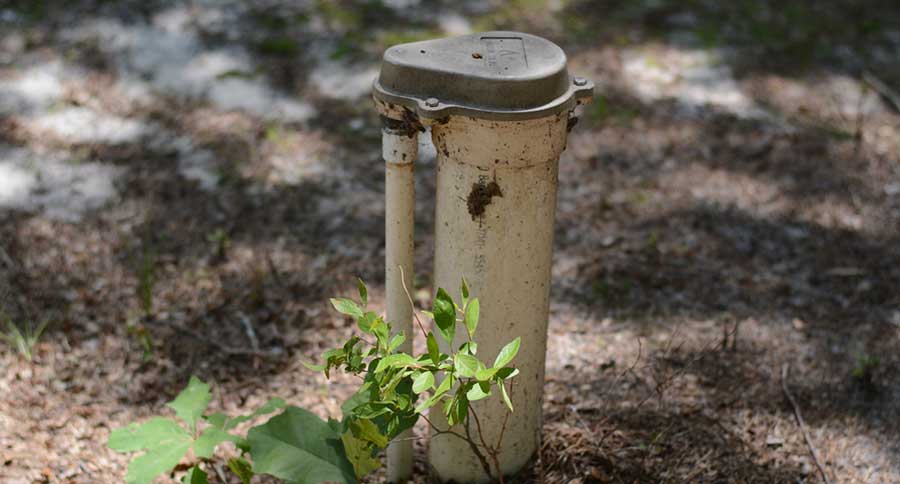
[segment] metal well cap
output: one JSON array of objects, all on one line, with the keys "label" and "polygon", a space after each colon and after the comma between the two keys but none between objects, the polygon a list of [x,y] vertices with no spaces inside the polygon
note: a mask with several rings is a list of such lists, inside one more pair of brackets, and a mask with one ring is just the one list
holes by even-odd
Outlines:
[{"label": "metal well cap", "polygon": [[380,75],[374,85],[374,97],[379,100],[405,106],[424,118],[437,118],[449,115],[464,115],[487,119],[510,120],[542,117],[570,109],[580,100],[592,96],[594,83],[582,78],[570,78],[565,53],[555,44],[543,38],[519,32],[495,31],[397,45],[385,50]]}]

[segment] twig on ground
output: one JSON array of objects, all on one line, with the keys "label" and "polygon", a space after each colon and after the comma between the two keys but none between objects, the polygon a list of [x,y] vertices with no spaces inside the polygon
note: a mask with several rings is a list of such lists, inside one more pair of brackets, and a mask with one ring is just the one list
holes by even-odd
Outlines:
[{"label": "twig on ground", "polygon": [[255,352],[259,350],[259,341],[256,334],[251,322],[247,316],[243,312],[238,312],[237,317],[243,328],[245,333],[249,340],[252,348]]},{"label": "twig on ground", "polygon": [[818,456],[818,453],[807,430],[801,414],[799,406],[792,394],[790,392],[787,383],[787,379],[789,371],[789,364],[785,363],[782,367],[781,372],[781,378],[782,390],[789,401],[792,407],[795,418],[807,445],[809,451],[826,484],[831,484],[828,475]]},{"label": "twig on ground", "polygon": [[271,252],[266,252],[266,260],[269,270],[273,277],[274,282],[281,288],[287,287],[281,277],[280,273],[275,265]]},{"label": "twig on ground", "polygon": [[883,97],[887,99],[892,106],[896,111],[900,112],[900,94],[878,78],[869,71],[864,71],[862,77],[863,81],[871,88]]},{"label": "twig on ground", "polygon": [[275,359],[283,358],[283,351],[277,351],[247,350],[244,349],[231,347],[210,339],[198,332],[172,321],[161,319],[155,319],[154,321],[165,325],[171,328],[194,338],[195,339],[215,348],[224,354],[230,356],[248,356]]}]

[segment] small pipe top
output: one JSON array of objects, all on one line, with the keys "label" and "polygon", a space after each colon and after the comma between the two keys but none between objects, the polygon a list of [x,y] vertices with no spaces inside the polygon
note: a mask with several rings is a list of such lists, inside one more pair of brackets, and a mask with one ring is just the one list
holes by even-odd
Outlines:
[{"label": "small pipe top", "polygon": [[453,115],[465,115],[483,119],[504,120],[531,119],[551,115],[589,101],[593,92],[593,83],[587,79],[570,77],[565,54],[560,47],[543,38],[519,32],[495,31],[397,45],[385,50],[379,78],[375,81],[373,94],[376,100],[405,107],[427,120]]}]

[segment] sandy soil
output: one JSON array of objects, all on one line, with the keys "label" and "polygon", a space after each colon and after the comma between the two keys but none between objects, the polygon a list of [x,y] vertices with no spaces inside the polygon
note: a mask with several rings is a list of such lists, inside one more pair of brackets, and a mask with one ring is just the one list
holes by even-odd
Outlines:
[{"label": "sandy soil", "polygon": [[[215,384],[212,408],[236,415],[276,395],[323,415],[338,415],[340,402],[353,391],[353,381],[315,376],[300,364],[350,335],[351,325],[328,308],[327,297],[352,292],[356,275],[369,282],[375,307],[383,304],[383,190],[378,119],[367,96],[381,50],[392,43],[477,30],[520,29],[549,37],[567,49],[572,70],[597,81],[597,98],[582,114],[561,162],[545,403],[544,447],[527,481],[555,483],[734,482],[822,482],[782,387],[782,368],[831,483],[899,483],[900,479],[900,110],[872,81],[899,88],[900,12],[891,2],[654,2],[451,2],[124,1],[14,2],[0,6],[0,306],[20,327],[50,321],[30,363],[5,345],[0,352],[0,484],[122,482],[128,458],[104,448],[110,429],[160,413],[193,373]],[[418,171],[416,298],[429,305],[433,214],[433,151],[424,140]],[[424,442],[418,443],[417,468],[424,481]],[[226,447],[217,454],[218,463],[235,451]]]}]

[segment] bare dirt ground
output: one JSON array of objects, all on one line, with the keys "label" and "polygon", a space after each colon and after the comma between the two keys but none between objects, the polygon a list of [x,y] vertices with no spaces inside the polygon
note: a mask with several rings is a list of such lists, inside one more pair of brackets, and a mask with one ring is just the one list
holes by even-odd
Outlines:
[{"label": "bare dirt ground", "polygon": [[[30,363],[5,345],[0,353],[0,483],[122,483],[127,459],[104,448],[110,429],[159,413],[193,373],[215,384],[214,409],[239,414],[276,395],[325,415],[336,415],[353,382],[323,379],[300,365],[349,335],[351,325],[329,309],[326,297],[352,292],[356,275],[368,280],[376,306],[383,304],[383,190],[378,121],[367,96],[381,50],[393,43],[478,30],[518,29],[546,36],[567,49],[573,71],[597,81],[596,102],[584,110],[561,163],[545,403],[544,445],[528,481],[557,483],[732,482],[822,482],[781,384],[794,396],[831,483],[900,483],[900,108],[890,98],[900,87],[900,9],[890,1],[763,2],[575,1],[464,2],[102,1],[37,2],[13,0],[0,5],[0,304],[19,326],[50,321]],[[417,298],[429,305],[434,159],[425,140],[418,171]],[[425,473],[423,442],[416,457],[420,479]]]}]

